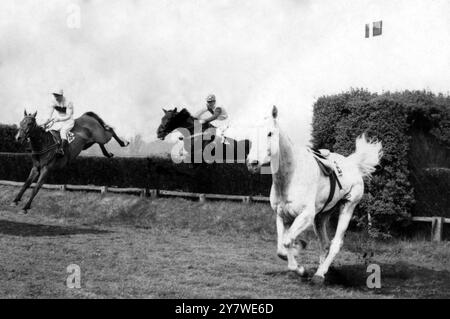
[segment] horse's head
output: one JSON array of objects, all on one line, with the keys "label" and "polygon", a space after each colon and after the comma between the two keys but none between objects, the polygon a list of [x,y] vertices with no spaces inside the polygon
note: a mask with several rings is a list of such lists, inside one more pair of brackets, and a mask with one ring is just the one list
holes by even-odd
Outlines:
[{"label": "horse's head", "polygon": [[28,115],[26,110],[24,110],[24,117],[20,123],[19,126],[19,130],[16,136],[16,140],[20,143],[24,143],[29,137],[31,132],[37,127],[36,118],[37,112]]},{"label": "horse's head", "polygon": [[279,152],[279,129],[277,120],[278,110],[276,106],[273,106],[270,116],[266,117],[263,125],[259,126],[250,139],[251,143],[250,151],[247,157],[247,166],[250,172],[258,174],[263,166],[269,166],[272,160],[278,156]]},{"label": "horse's head", "polygon": [[177,107],[172,110],[167,110],[163,109],[164,115],[159,126],[157,130],[157,137],[163,140],[169,134],[178,128],[182,127],[186,127],[191,125],[188,120],[192,118],[189,112],[185,109],[183,109],[179,112],[177,112]]}]

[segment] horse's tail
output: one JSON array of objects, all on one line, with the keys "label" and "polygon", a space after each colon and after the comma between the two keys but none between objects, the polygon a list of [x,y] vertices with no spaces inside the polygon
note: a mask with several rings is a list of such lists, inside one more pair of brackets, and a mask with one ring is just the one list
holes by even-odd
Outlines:
[{"label": "horse's tail", "polygon": [[92,112],[87,112],[83,114],[91,117],[98,121],[103,128],[107,131],[111,128],[110,127],[106,125],[106,124],[96,113]]},{"label": "horse's tail", "polygon": [[376,166],[380,164],[380,160],[383,154],[382,147],[382,142],[375,140],[368,140],[364,133],[356,139],[356,151],[347,158],[356,165],[362,176],[370,178],[372,173],[376,170]]}]

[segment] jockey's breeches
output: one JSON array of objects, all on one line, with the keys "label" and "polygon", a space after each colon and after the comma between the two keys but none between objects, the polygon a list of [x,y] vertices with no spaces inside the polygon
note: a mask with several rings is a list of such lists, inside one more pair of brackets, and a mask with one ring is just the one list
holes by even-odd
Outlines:
[{"label": "jockey's breeches", "polygon": [[68,138],[67,139],[68,134],[74,126],[75,123],[73,119],[69,119],[69,120],[54,123],[49,129],[52,130],[59,131],[60,133],[61,139],[67,140]]}]

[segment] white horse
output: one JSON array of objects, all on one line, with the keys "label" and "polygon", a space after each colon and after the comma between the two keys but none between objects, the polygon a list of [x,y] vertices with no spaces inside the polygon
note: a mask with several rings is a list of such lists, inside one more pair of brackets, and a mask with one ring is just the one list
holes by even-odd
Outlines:
[{"label": "white horse", "polygon": [[[329,268],[343,244],[343,239],[356,205],[360,202],[364,191],[363,177],[370,177],[379,163],[382,155],[382,147],[381,142],[367,140],[364,134],[356,139],[356,151],[347,157],[334,153],[330,153],[329,159],[338,165],[342,174],[339,178],[342,188],[336,187],[332,200],[324,207],[328,199],[331,188],[329,179],[321,170],[312,153],[305,147],[295,148],[287,136],[279,127],[277,117],[279,110],[274,106],[270,117],[266,118],[267,122],[258,136],[256,141],[252,140],[252,147],[247,159],[247,167],[254,173],[261,172],[261,169],[267,169],[272,175],[272,185],[270,195],[271,208],[277,213],[276,221],[278,242],[277,247],[277,253],[280,258],[288,260],[288,268],[302,275],[306,274],[303,266],[298,266],[295,256],[299,254],[300,248],[295,242],[296,238],[309,227],[313,226],[321,245],[320,265],[312,279],[314,283],[322,284]],[[339,218],[334,238],[330,242],[327,231],[331,208],[339,204]]]}]

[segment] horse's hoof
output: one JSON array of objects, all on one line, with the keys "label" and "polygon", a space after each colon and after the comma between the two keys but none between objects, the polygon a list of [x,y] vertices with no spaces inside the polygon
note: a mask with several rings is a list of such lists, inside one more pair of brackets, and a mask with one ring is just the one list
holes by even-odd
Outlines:
[{"label": "horse's hoof", "polygon": [[315,274],[311,280],[311,283],[318,286],[323,286],[325,282],[325,277],[320,276],[316,275]]},{"label": "horse's hoof", "polygon": [[298,275],[302,277],[306,277],[307,275],[305,268],[303,266],[299,266],[301,267],[298,267],[295,271]]},{"label": "horse's hoof", "polygon": [[110,158],[114,157],[114,154],[113,153],[109,153],[108,156],[108,158]]},{"label": "horse's hoof", "polygon": [[10,205],[10,207],[17,207],[18,203],[18,202],[13,201]]},{"label": "horse's hoof", "polygon": [[277,253],[277,256],[281,259],[285,261],[287,261],[287,255],[281,254],[282,253]]},{"label": "horse's hoof", "polygon": [[21,212],[26,215],[28,213],[28,209],[22,209]]}]

